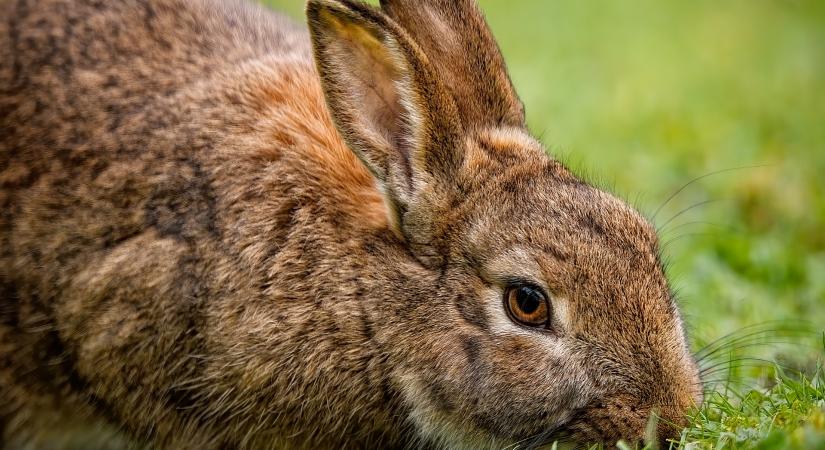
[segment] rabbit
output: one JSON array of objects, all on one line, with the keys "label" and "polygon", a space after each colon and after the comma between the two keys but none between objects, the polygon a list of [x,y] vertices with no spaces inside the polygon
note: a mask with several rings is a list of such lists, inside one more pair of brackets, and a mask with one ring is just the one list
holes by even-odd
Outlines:
[{"label": "rabbit", "polygon": [[385,0],[374,6],[352,0],[309,0],[306,6],[308,29],[260,6],[238,0],[0,0],[0,429],[4,448],[302,449],[309,448],[535,448],[558,440],[576,445],[677,438],[692,409],[702,402],[701,384],[675,298],[667,282],[654,225],[622,200],[581,180],[545,150],[527,129],[524,110],[490,29],[475,0]]}]

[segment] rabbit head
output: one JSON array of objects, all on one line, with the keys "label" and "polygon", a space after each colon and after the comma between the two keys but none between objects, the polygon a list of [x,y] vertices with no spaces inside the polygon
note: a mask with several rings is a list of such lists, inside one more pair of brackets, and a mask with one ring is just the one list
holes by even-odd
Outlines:
[{"label": "rabbit head", "polygon": [[582,181],[552,158],[526,130],[524,111],[507,74],[503,58],[478,7],[473,0],[382,0],[380,9],[350,0],[310,0],[307,10],[317,66],[331,115],[343,138],[373,175],[385,198],[391,228],[435,288],[427,290],[425,282],[408,282],[407,296],[387,300],[380,339],[394,362],[393,375],[410,410],[410,419],[423,439],[451,446],[517,443],[526,447],[565,438],[580,443],[643,439],[653,414],[658,418],[658,439],[673,438],[684,423],[687,411],[702,399],[697,370],[687,344],[678,310],[661,264],[656,233],[652,225],[624,202]]}]

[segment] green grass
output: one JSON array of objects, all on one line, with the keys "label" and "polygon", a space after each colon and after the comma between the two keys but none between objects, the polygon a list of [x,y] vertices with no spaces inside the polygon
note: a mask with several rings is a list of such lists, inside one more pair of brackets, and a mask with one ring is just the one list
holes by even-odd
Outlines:
[{"label": "green grass", "polygon": [[770,380],[776,385],[769,389],[718,391],[708,398],[702,410],[695,414],[692,427],[684,430],[680,444],[685,448],[748,448],[771,449],[797,448],[804,449],[825,448],[825,411],[825,379],[820,368],[812,381],[804,377],[790,377],[778,370]]},{"label": "green grass", "polygon": [[[657,0],[552,0],[481,0],[528,112],[531,129],[545,142],[551,152],[586,177],[634,202],[651,217],[668,197],[694,178],[721,171],[690,184],[656,213],[669,266],[697,350],[718,337],[750,325],[769,322],[752,341],[735,334],[705,365],[721,364],[711,379],[723,378],[684,434],[679,445],[688,449],[825,449],[825,379],[817,364],[825,354],[822,332],[825,327],[825,2],[818,0],[751,0],[668,2]],[[267,0],[299,17],[303,2],[296,0]],[[766,360],[741,360],[744,356]]]}]

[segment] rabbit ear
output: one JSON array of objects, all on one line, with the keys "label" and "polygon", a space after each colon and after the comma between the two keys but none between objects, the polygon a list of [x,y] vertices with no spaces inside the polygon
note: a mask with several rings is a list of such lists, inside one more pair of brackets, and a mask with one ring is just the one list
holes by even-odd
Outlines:
[{"label": "rabbit ear", "polygon": [[524,126],[525,122],[523,106],[518,97],[507,72],[503,57],[488,25],[475,0],[380,0],[381,6],[387,14],[407,31],[427,55],[449,89],[452,93],[466,127],[497,125]]},{"label": "rabbit ear", "polygon": [[309,0],[307,12],[316,61],[328,106],[337,127],[347,143],[383,185],[394,215],[391,219],[399,229],[404,214],[419,192],[427,185],[447,183],[461,163],[460,142],[462,129],[456,106],[448,92],[435,76],[425,56],[404,31],[381,11],[367,5],[351,0]]}]

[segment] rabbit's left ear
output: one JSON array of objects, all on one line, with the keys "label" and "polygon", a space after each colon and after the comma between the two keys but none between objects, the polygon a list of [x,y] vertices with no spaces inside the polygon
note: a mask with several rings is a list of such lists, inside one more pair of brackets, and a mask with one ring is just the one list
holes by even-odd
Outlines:
[{"label": "rabbit's left ear", "polygon": [[463,127],[453,99],[429,63],[425,55],[403,30],[380,10],[355,0],[308,0],[307,13],[317,66],[330,112],[343,138],[370,170],[382,186],[391,209],[390,219],[397,230],[409,238],[414,233],[405,223],[405,214],[414,209],[426,211],[429,207],[422,198],[423,192],[439,192],[451,184],[463,160]]},{"label": "rabbit's left ear", "polygon": [[465,128],[503,125],[521,127],[525,125],[524,108],[510,80],[503,57],[490,29],[475,0],[380,0],[382,9],[408,32],[425,53],[454,97]]}]

